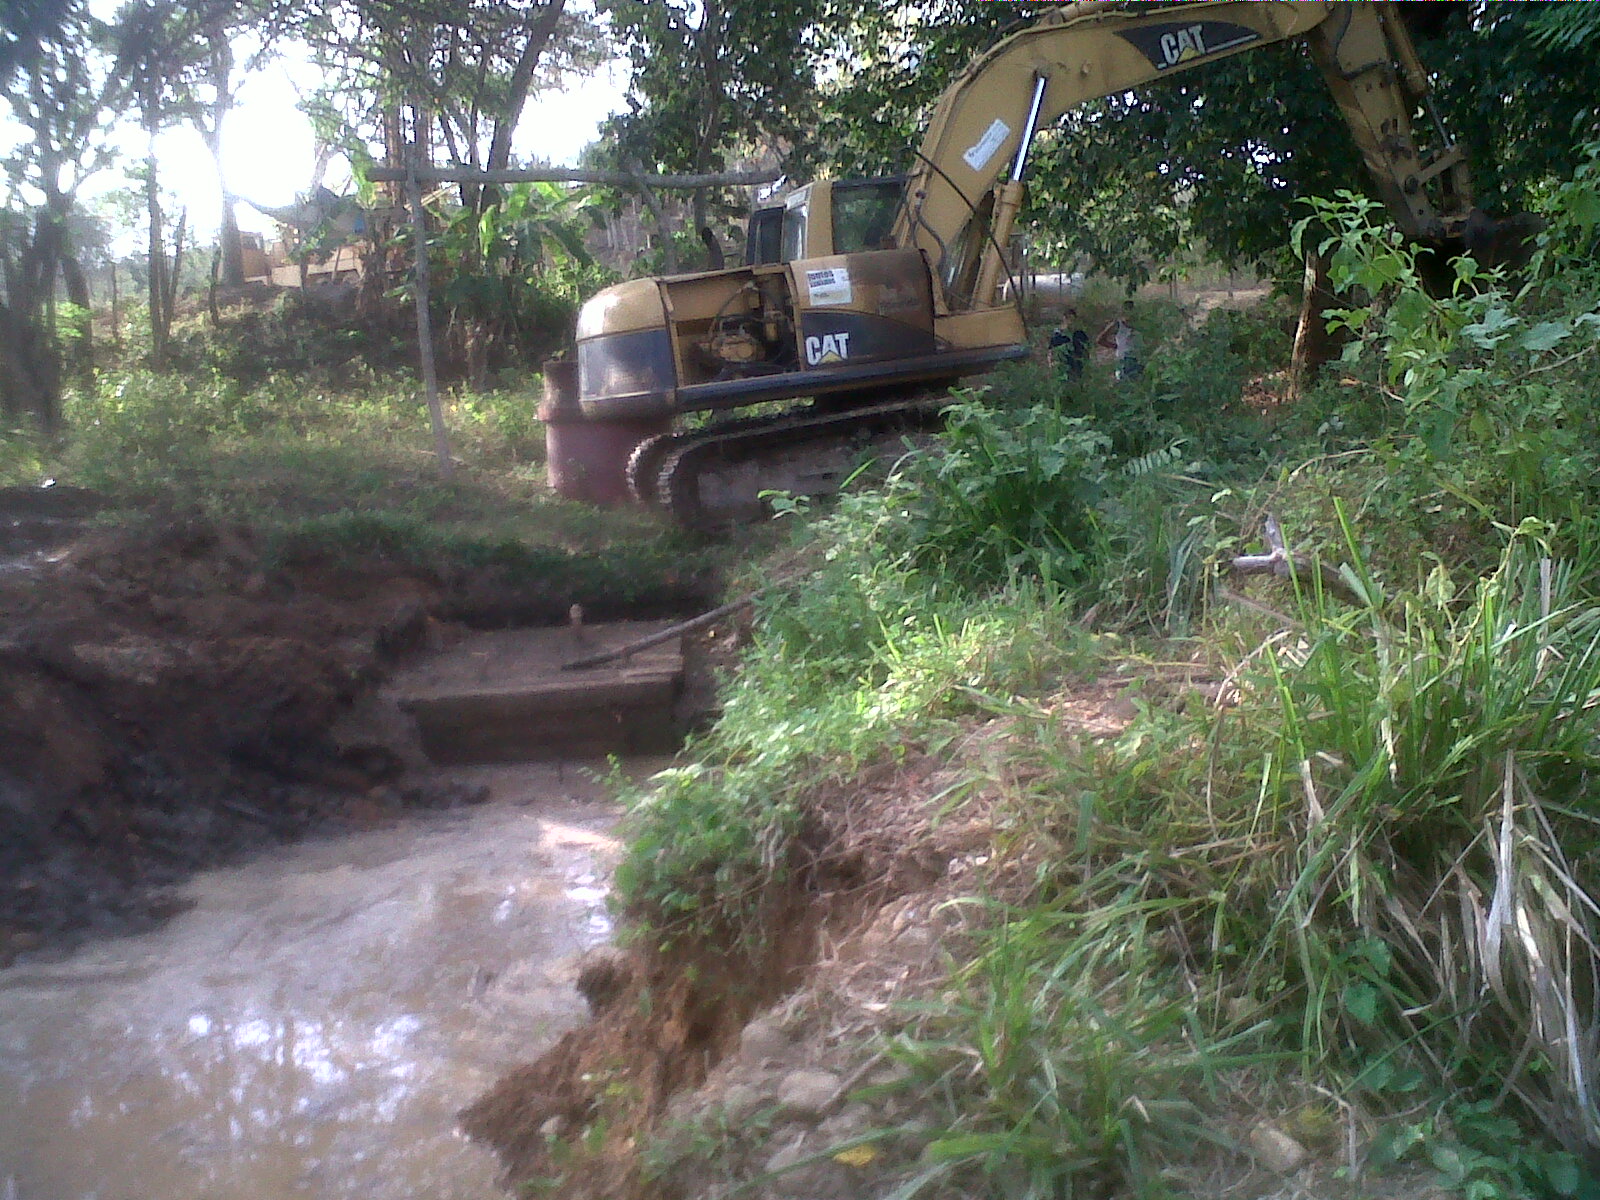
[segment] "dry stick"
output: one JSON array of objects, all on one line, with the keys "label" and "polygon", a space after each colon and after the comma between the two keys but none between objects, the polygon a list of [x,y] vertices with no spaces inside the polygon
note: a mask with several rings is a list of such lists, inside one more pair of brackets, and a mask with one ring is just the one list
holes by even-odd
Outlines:
[{"label": "dry stick", "polygon": [[[1264,520],[1264,532],[1272,552],[1265,555],[1241,555],[1232,560],[1232,569],[1240,574],[1270,573],[1283,577],[1295,577],[1304,582],[1311,582],[1311,569],[1303,566],[1287,550],[1278,521],[1269,513]],[[1318,562],[1314,571],[1323,588],[1350,602],[1360,605],[1367,602],[1336,570]]]},{"label": "dry stick", "polygon": [[1280,611],[1250,597],[1239,593],[1223,585],[1218,585],[1216,593],[1217,597],[1226,602],[1237,604],[1261,613],[1272,618],[1287,628],[1303,628],[1301,622]]},{"label": "dry stick", "polygon": [[617,660],[654,646],[682,633],[692,632],[711,625],[754,603],[757,599],[771,591],[792,585],[807,577],[816,567],[804,567],[809,547],[783,558],[772,568],[776,572],[794,570],[793,574],[782,575],[736,599],[696,617],[678,623],[621,647],[562,664],[560,670],[585,669]]}]

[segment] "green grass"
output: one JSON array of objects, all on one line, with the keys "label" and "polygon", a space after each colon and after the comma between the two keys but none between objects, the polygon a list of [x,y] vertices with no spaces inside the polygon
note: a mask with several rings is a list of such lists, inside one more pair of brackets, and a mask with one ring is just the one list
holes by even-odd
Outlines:
[{"label": "green grass", "polygon": [[517,390],[486,395],[450,394],[445,397],[455,470],[448,480],[440,472],[420,391],[402,374],[385,377],[367,371],[341,389],[309,377],[274,374],[244,384],[217,370],[182,373],[106,370],[94,392],[70,397],[65,438],[53,447],[19,434],[0,442],[0,483],[33,484],[45,476],[104,492],[113,504],[112,522],[173,513],[239,523],[261,532],[280,558],[377,556],[447,575],[484,570],[558,594],[588,605],[666,609],[692,604],[709,589],[711,573],[729,556],[634,509],[602,510],[562,500],[544,486],[542,429],[535,418],[538,377]]},{"label": "green grass", "polygon": [[811,796],[846,785],[863,767],[947,742],[966,715],[1005,705],[1016,695],[1041,693],[1087,670],[1094,658],[1088,639],[1075,627],[1071,604],[1026,586],[978,600],[958,595],[928,597],[901,568],[854,555],[837,557],[800,589],[767,599],[761,635],[726,694],[723,714],[713,731],[689,747],[687,765],[672,768],[632,797],[627,853],[615,876],[619,896],[651,933],[665,939],[711,934],[760,939],[764,891],[787,877]]}]

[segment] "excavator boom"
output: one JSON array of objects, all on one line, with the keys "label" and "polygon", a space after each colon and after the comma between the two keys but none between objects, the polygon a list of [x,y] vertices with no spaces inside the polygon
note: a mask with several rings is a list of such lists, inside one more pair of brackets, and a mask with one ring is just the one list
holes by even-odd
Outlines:
[{"label": "excavator boom", "polygon": [[1033,135],[1088,100],[1121,93],[1215,60],[1291,39],[1306,40],[1386,205],[1403,231],[1415,238],[1441,242],[1466,215],[1472,204],[1464,157],[1437,126],[1441,144],[1431,156],[1422,154],[1412,133],[1412,111],[1428,105],[1428,82],[1392,3],[1326,3],[1313,0],[1201,0],[1189,3],[1140,4],[1072,3],[1050,12],[980,54],[939,98],[907,184],[907,202],[895,231],[896,244],[922,248],[933,264],[949,312],[991,307],[1001,272],[1000,255],[1022,197],[1021,182]]}]

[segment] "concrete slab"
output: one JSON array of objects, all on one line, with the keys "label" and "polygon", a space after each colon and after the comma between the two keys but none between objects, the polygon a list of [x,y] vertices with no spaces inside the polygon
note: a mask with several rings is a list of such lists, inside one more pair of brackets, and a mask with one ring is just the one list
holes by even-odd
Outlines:
[{"label": "concrete slab", "polygon": [[415,718],[424,750],[435,763],[488,763],[672,752],[682,738],[673,712],[683,679],[682,639],[675,638],[616,663],[581,671],[560,671],[563,663],[630,643],[665,628],[670,622],[621,622],[594,626],[508,630],[474,634],[456,646],[395,676],[385,690],[400,708]]}]

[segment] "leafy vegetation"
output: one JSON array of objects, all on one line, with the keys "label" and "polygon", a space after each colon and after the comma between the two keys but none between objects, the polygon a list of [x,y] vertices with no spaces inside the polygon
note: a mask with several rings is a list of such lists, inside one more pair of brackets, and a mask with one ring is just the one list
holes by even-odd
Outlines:
[{"label": "leafy vegetation", "polygon": [[[1592,520],[1600,471],[1589,372],[1600,322],[1592,249],[1600,202],[1592,156],[1550,199],[1536,260],[1516,279],[1460,261],[1443,296],[1423,288],[1423,264],[1353,195],[1316,203],[1304,236],[1319,228],[1349,306],[1335,317],[1353,335],[1342,372],[1294,411],[1244,403],[1241,385],[1283,348],[1278,335],[1231,314],[1176,334],[1141,381],[1064,380],[1035,365],[1002,374],[984,403],[958,396],[942,443],[808,525],[795,553],[812,572],[806,588],[767,604],[721,723],[635,805],[633,846],[620,880],[632,908],[659,937],[727,928],[759,938],[761,888],[794,865],[815,805],[869,763],[955,744],[962,729],[1004,714],[1006,761],[986,785],[1035,884],[1025,899],[975,900],[977,943],[940,1002],[910,1013],[888,1048],[939,1120],[895,1195],[1174,1196],[1198,1145],[1232,1146],[1229,1111],[1283,1111],[1308,1144],[1359,1135],[1369,1170],[1415,1163],[1467,1198],[1600,1194],[1588,1166],[1600,1140],[1593,1076],[1600,971],[1600,896],[1592,886],[1600,829],[1589,795],[1600,759],[1600,534]],[[1218,676],[1217,702],[1133,691],[1138,714],[1120,734],[1087,744],[1057,719],[1049,699],[1111,669],[1137,679],[1148,656]],[[1265,512],[1289,529],[1289,575],[1246,606],[1229,604],[1228,560],[1251,547]],[[1123,636],[1091,638],[1080,623],[1088,610]]]},{"label": "leafy vegetation", "polygon": [[449,480],[441,478],[432,459],[418,389],[408,375],[366,364],[334,330],[303,337],[304,318],[292,311],[239,313],[248,342],[224,327],[221,337],[196,321],[176,328],[174,344],[187,369],[160,373],[136,366],[101,372],[96,389],[70,392],[66,414],[76,432],[68,442],[50,442],[24,430],[0,435],[0,486],[37,484],[45,476],[101,492],[122,514],[195,515],[258,529],[282,555],[381,558],[452,578],[473,571],[528,582],[554,614],[578,600],[602,612],[641,607],[671,610],[703,594],[722,555],[716,548],[671,533],[643,513],[599,511],[554,497],[544,485],[543,430],[535,415],[541,380],[535,375],[512,390],[455,394],[447,399],[457,468]]}]

